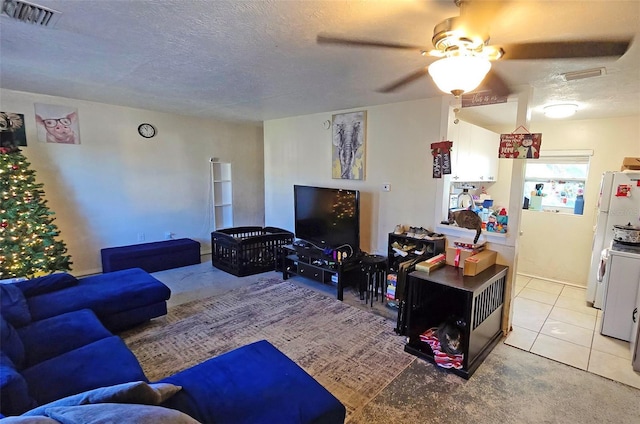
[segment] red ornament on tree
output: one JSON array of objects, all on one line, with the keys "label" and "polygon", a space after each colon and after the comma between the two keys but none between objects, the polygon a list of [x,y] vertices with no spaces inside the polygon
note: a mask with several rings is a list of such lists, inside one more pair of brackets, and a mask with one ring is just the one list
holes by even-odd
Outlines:
[{"label": "red ornament on tree", "polygon": [[4,222],[0,223],[0,227],[5,228],[9,227],[8,226],[8,222],[2,221]]},{"label": "red ornament on tree", "polygon": [[19,166],[17,165],[12,165],[12,169],[14,170],[18,170],[19,168]]}]

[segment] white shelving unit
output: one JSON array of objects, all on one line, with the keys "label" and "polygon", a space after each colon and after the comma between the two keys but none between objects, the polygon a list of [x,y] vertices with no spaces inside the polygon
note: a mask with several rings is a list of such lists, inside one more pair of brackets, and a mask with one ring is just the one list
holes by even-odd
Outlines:
[{"label": "white shelving unit", "polygon": [[215,161],[211,163],[212,168],[213,184],[213,199],[215,230],[233,227],[233,204],[232,181],[232,170],[231,163]]}]

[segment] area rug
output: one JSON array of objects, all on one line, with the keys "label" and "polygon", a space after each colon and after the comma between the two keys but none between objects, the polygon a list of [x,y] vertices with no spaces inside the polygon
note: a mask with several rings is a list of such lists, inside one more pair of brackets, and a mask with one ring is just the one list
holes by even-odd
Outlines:
[{"label": "area rug", "polygon": [[163,378],[215,356],[257,340],[266,339],[297,363],[339,399],[347,409],[347,416],[363,407],[409,365],[416,357],[403,352],[404,338],[393,333],[394,322],[339,301],[324,294],[278,279],[264,279],[252,285],[233,290],[222,295],[194,301],[171,308],[167,316],[122,334],[123,339],[139,360],[148,378],[153,381]]}]

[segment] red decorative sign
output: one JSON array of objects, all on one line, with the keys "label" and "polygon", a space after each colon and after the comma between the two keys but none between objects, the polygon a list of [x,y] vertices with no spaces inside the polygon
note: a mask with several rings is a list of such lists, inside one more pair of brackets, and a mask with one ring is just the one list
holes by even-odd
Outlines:
[{"label": "red decorative sign", "polygon": [[500,134],[500,143],[498,155],[499,158],[522,159],[538,159],[541,143],[542,133],[527,133],[525,134]]},{"label": "red decorative sign", "polygon": [[431,146],[433,158],[433,178],[442,178],[442,174],[451,174],[451,164],[450,153],[453,143],[454,142],[448,141],[441,141],[443,142],[432,143]]}]

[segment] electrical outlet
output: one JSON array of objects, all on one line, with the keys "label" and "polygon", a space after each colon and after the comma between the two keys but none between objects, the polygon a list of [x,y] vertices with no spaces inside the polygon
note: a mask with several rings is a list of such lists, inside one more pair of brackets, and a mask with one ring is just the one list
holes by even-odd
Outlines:
[{"label": "electrical outlet", "polygon": [[138,241],[144,241],[145,239],[145,234],[142,232],[141,232],[137,234]]},{"label": "electrical outlet", "polygon": [[384,183],[382,187],[382,191],[389,192],[391,189],[391,184],[389,183]]}]

